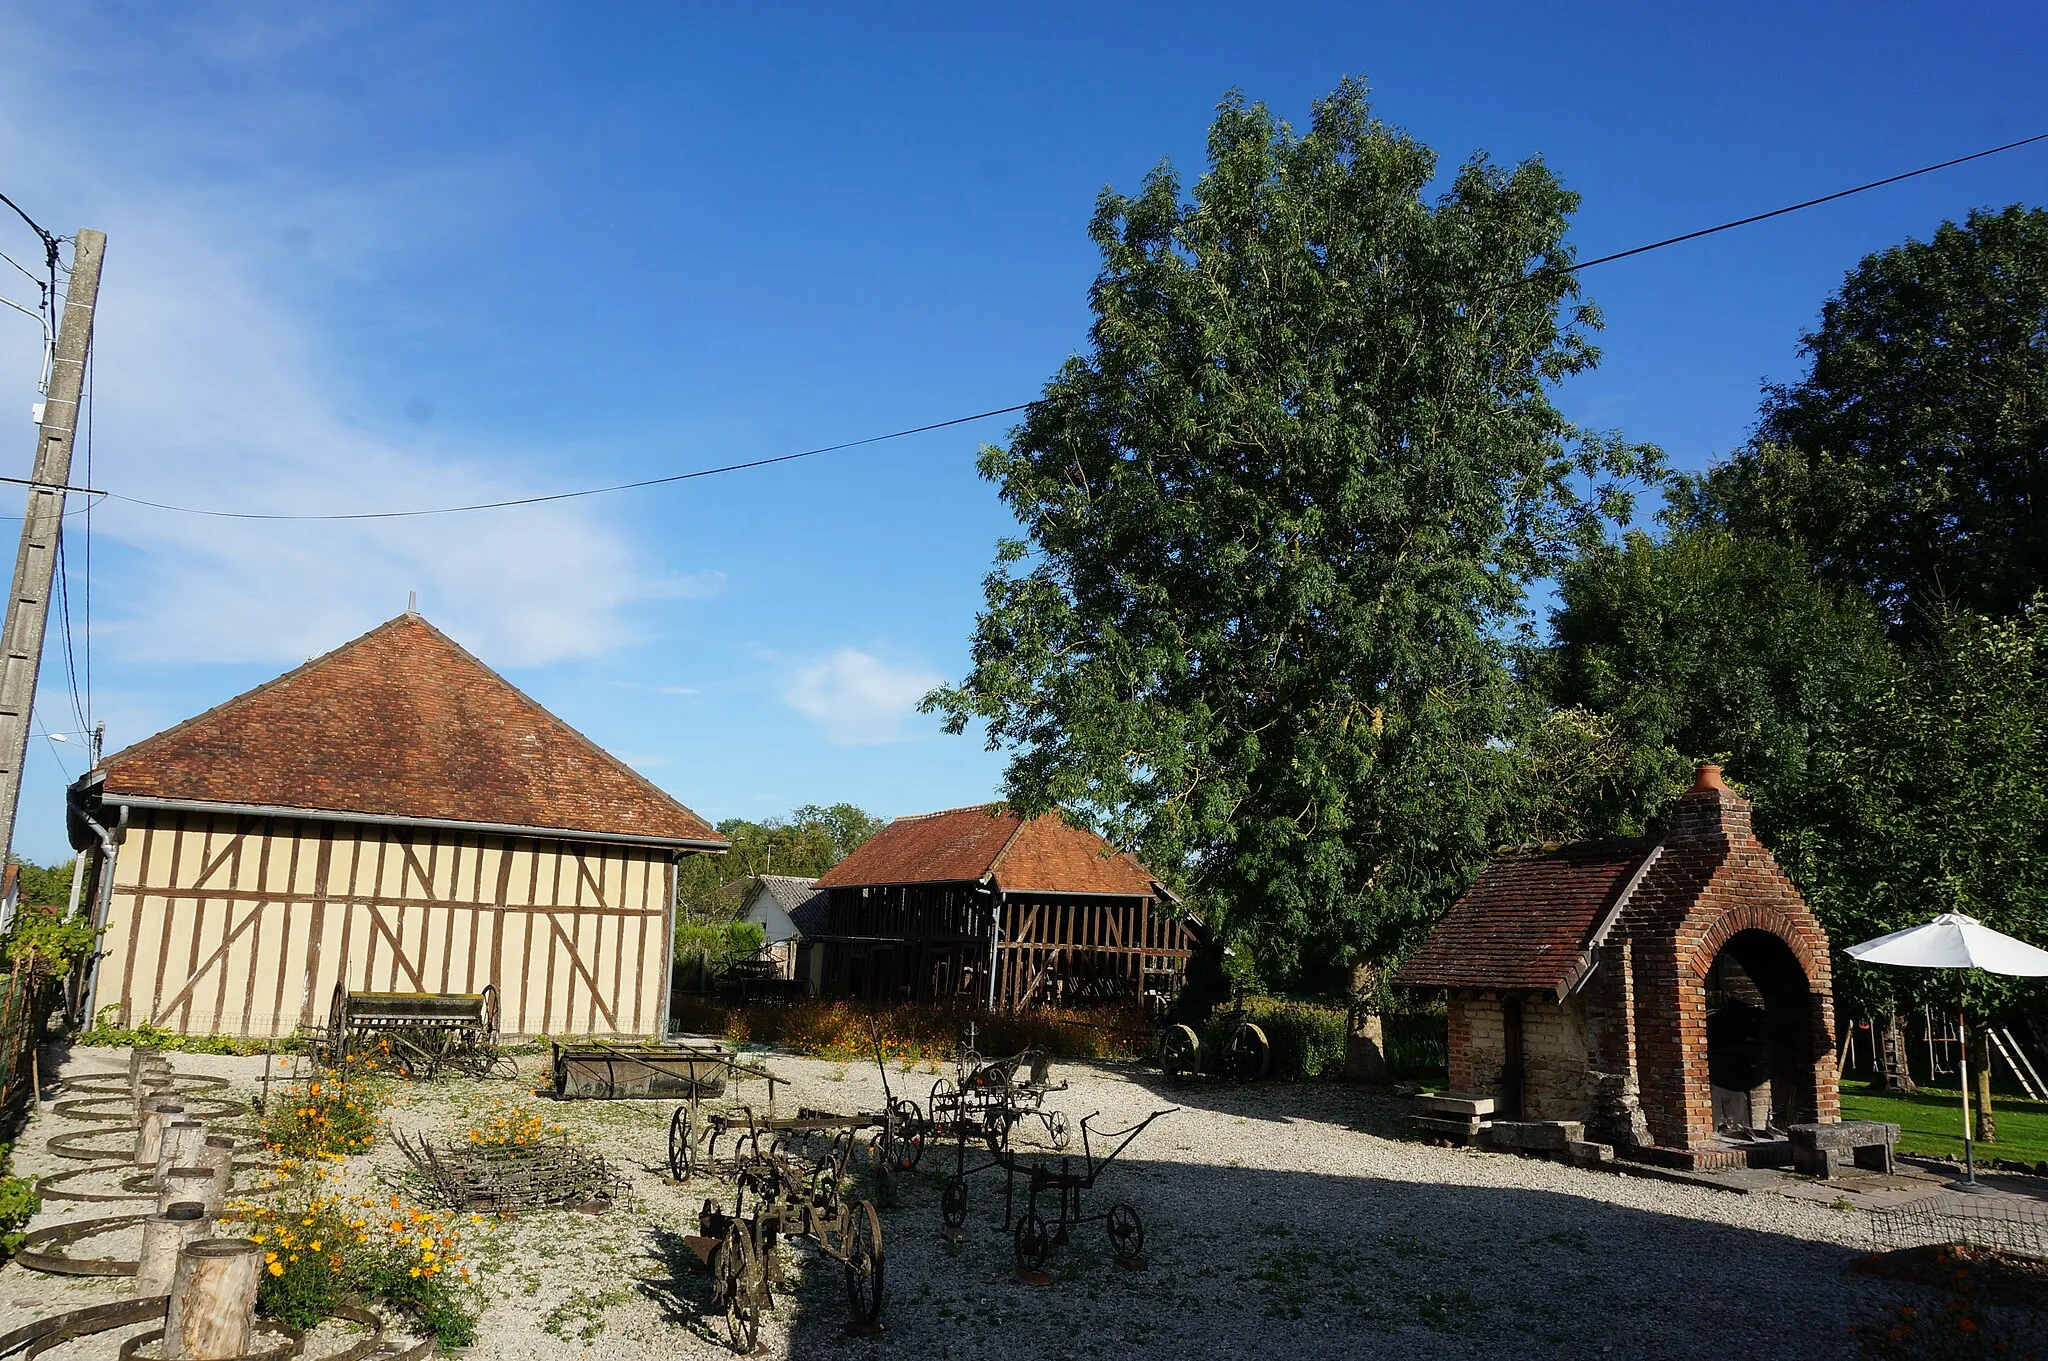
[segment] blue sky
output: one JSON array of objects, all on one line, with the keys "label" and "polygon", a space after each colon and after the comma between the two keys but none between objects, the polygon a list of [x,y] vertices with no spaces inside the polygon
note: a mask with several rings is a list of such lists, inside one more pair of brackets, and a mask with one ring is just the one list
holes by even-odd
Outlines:
[{"label": "blue sky", "polygon": [[[1028,400],[1085,335],[1089,210],[1103,186],[1129,190],[1163,156],[1195,173],[1214,103],[1234,86],[1296,121],[1346,73],[1369,80],[1379,112],[1457,162],[1477,148],[1506,163],[1539,154],[1584,197],[1573,240],[1593,256],[2048,129],[2048,9],[2037,4],[1741,6],[1180,5],[885,6],[26,4],[0,4],[0,189],[59,232],[92,225],[110,234],[96,357],[94,484],[153,500],[268,511],[381,509],[559,490],[789,452]],[[92,515],[92,709],[121,747],[393,616],[417,589],[423,612],[543,702],[708,817],[763,816],[843,798],[891,815],[972,802],[996,791],[1002,759],[914,714],[916,694],[962,672],[981,580],[1009,518],[972,463],[999,421],[667,489],[464,517],[309,527],[196,519],[107,502]],[[1589,273],[1584,284],[1608,316],[1602,367],[1558,394],[1574,419],[1662,444],[1679,466],[1697,467],[1746,436],[1763,382],[1797,375],[1797,335],[1856,259],[1979,206],[2048,199],[2048,144]],[[63,855],[60,789],[82,754],[37,739],[17,845],[34,859]],[[21,468],[32,453],[33,327],[0,320],[0,414],[12,409]],[[55,665],[38,711],[53,732],[79,727]],[[73,517],[74,623],[83,646],[83,519]],[[24,259],[29,236],[0,224],[0,250]]]}]

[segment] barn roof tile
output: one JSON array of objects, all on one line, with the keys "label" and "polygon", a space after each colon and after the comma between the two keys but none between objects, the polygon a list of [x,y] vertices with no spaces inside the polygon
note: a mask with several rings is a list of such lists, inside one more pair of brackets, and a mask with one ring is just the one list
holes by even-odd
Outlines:
[{"label": "barn roof tile", "polygon": [[1158,896],[1160,891],[1149,871],[1127,854],[1117,853],[1095,833],[1074,827],[1052,812],[1027,821],[1000,803],[898,818],[817,880],[820,888],[950,882],[974,882],[989,878],[1004,892],[1029,892]]}]

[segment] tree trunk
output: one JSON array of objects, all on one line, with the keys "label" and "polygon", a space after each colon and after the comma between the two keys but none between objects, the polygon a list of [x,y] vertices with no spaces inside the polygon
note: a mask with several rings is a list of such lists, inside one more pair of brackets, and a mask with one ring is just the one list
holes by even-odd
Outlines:
[{"label": "tree trunk", "polygon": [[1995,1143],[1997,1139],[1996,1124],[1992,1101],[1991,1049],[1988,1022],[1974,1030],[1972,1041],[1978,1131],[1976,1137],[1979,1143]]},{"label": "tree trunk", "polygon": [[1909,1093],[1918,1091],[1917,1083],[1911,1074],[1905,1019],[1902,1014],[1894,1012],[1884,1016],[1879,1034],[1879,1085],[1886,1090]]},{"label": "tree trunk", "polygon": [[1389,1080],[1390,1072],[1386,1056],[1383,1019],[1379,1012],[1379,969],[1369,962],[1358,961],[1352,964],[1345,1057],[1345,1076],[1350,1080],[1381,1085]]}]

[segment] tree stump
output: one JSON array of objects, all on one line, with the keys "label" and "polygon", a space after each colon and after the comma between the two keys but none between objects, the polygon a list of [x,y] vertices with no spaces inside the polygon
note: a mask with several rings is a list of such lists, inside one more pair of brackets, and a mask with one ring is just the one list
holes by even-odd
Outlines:
[{"label": "tree stump", "polygon": [[137,1293],[144,1297],[168,1294],[174,1281],[179,1254],[188,1243],[207,1236],[212,1232],[212,1223],[198,1202],[184,1201],[172,1204],[144,1221],[136,1284]]},{"label": "tree stump", "polygon": [[184,1107],[180,1102],[159,1101],[143,1110],[139,1123],[134,1157],[135,1165],[155,1171],[161,1151],[164,1129],[169,1122],[183,1119]]},{"label": "tree stump", "polygon": [[229,1361],[246,1353],[253,1328],[257,1291],[264,1263],[262,1247],[246,1239],[201,1238],[185,1246],[180,1253],[167,1311],[163,1350],[166,1361]]},{"label": "tree stump", "polygon": [[171,1169],[196,1166],[200,1153],[204,1146],[205,1128],[203,1122],[180,1119],[163,1126],[154,1174],[154,1186],[163,1187]]},{"label": "tree stump", "polygon": [[199,1203],[208,1217],[218,1215],[222,1207],[216,1192],[216,1175],[211,1169],[200,1167],[174,1167],[168,1170],[158,1201],[158,1212],[167,1212],[172,1206],[182,1203]]},{"label": "tree stump", "polygon": [[208,1171],[213,1179],[213,1191],[208,1203],[213,1213],[218,1214],[228,1196],[232,1194],[233,1154],[233,1139],[227,1136],[211,1135],[205,1138],[198,1156],[197,1166]]}]

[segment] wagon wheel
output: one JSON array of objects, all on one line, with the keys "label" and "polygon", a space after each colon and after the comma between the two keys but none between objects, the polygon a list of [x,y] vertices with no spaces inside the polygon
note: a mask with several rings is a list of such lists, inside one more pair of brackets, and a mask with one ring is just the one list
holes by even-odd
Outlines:
[{"label": "wagon wheel", "polygon": [[1233,1033],[1227,1048],[1226,1060],[1230,1075],[1240,1081],[1252,1081],[1266,1076],[1270,1065],[1271,1049],[1268,1039],[1261,1027],[1251,1022],[1246,1022],[1239,1025]]},{"label": "wagon wheel", "polygon": [[767,1283],[765,1267],[748,1227],[740,1222],[729,1226],[718,1254],[719,1269],[718,1296],[723,1302],[729,1338],[735,1353],[751,1355],[758,1345],[760,1318],[767,1303]]},{"label": "wagon wheel", "polygon": [[1013,1245],[1017,1269],[1027,1272],[1037,1270],[1045,1259],[1051,1243],[1044,1223],[1034,1211],[1027,1211],[1018,1223],[1013,1238]]},{"label": "wagon wheel", "polygon": [[345,1056],[347,1040],[348,1010],[346,990],[341,983],[337,983],[331,1001],[329,1019],[328,1044],[331,1063],[339,1064]]},{"label": "wagon wheel", "polygon": [[959,1102],[958,1091],[950,1079],[940,1078],[933,1084],[928,1109],[931,1121],[934,1125],[942,1128],[959,1118]]},{"label": "wagon wheel", "polygon": [[553,1045],[552,1080],[554,1094],[557,1100],[567,1099],[569,1095],[568,1066],[560,1044]]},{"label": "wagon wheel", "polygon": [[687,1181],[698,1170],[698,1158],[696,1146],[696,1132],[689,1105],[679,1105],[672,1118],[669,1131],[668,1158],[671,1174],[677,1181]]},{"label": "wagon wheel", "polygon": [[1162,1071],[1170,1078],[1177,1080],[1189,1080],[1200,1071],[1200,1041],[1195,1031],[1185,1024],[1176,1024],[1165,1031],[1161,1038],[1160,1057]]},{"label": "wagon wheel", "polygon": [[918,1167],[924,1153],[926,1140],[925,1122],[914,1103],[908,1098],[898,1098],[891,1106],[892,1123],[885,1128],[893,1154],[894,1167],[900,1172],[906,1172]]},{"label": "wagon wheel", "polygon": [[1068,1147],[1070,1140],[1070,1123],[1066,1112],[1057,1110],[1045,1116],[1045,1121],[1053,1147],[1057,1150],[1063,1150]]},{"label": "wagon wheel", "polygon": [[494,984],[487,984],[481,994],[484,1030],[484,1044],[495,1050],[500,1043],[501,1031],[500,1027],[501,1019],[499,992]]},{"label": "wagon wheel", "polygon": [[968,1201],[967,1184],[964,1177],[955,1174],[947,1183],[942,1196],[942,1215],[945,1225],[952,1229],[958,1229],[965,1223]]},{"label": "wagon wheel", "polygon": [[872,1326],[880,1320],[884,1299],[884,1262],[881,1224],[872,1202],[864,1201],[853,1209],[844,1242],[849,1307],[854,1325],[861,1327]]},{"label": "wagon wheel", "polygon": [[1145,1240],[1143,1224],[1136,1210],[1127,1202],[1119,1202],[1111,1208],[1106,1220],[1107,1233],[1115,1256],[1122,1260],[1134,1260],[1141,1256]]}]

